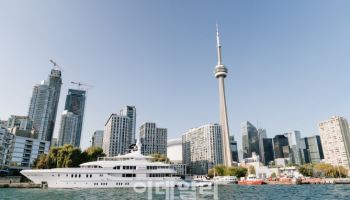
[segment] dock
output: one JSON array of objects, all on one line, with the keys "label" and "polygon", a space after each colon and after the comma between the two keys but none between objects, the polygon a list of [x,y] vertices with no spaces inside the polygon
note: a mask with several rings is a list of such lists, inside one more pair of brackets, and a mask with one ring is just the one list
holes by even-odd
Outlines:
[{"label": "dock", "polygon": [[27,183],[0,183],[0,188],[42,188],[42,185],[41,184]]}]

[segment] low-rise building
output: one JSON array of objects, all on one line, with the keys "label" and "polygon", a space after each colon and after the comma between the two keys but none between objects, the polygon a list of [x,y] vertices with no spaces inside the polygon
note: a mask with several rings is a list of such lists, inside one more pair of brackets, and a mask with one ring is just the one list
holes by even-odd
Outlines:
[{"label": "low-rise building", "polygon": [[187,172],[187,166],[188,165],[179,163],[177,164],[171,164],[171,167],[175,169],[177,173],[176,175],[184,178],[185,176],[186,178]]},{"label": "low-rise building", "polygon": [[50,144],[50,142],[48,141],[31,138],[24,137],[13,135],[11,143],[9,147],[8,158],[8,163],[7,163],[10,167],[17,168],[29,168],[32,166],[33,162],[39,155],[44,153],[47,154],[49,150]]}]

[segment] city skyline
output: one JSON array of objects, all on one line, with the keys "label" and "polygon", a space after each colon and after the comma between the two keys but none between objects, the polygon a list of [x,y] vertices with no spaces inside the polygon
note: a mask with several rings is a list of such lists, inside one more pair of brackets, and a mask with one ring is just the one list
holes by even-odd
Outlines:
[{"label": "city skyline", "polygon": [[[230,75],[226,80],[226,87],[230,132],[236,139],[241,150],[240,124],[244,121],[259,121],[259,127],[265,128],[269,137],[292,130],[300,130],[304,137],[319,134],[317,123],[334,115],[350,118],[350,110],[346,109],[348,104],[349,94],[344,94],[349,73],[347,54],[350,44],[347,36],[350,30],[345,24],[348,14],[344,5],[326,3],[322,1],[317,1],[318,10],[312,10],[314,4],[306,1],[301,9],[300,2],[271,4],[259,2],[253,6],[239,1],[232,3],[224,2],[223,11],[220,17],[211,13],[212,3],[200,3],[202,10],[191,13],[199,4],[191,2],[184,10],[184,16],[177,18],[182,7],[173,3],[155,5],[151,3],[137,7],[138,15],[132,16],[122,9],[135,8],[136,3],[110,3],[110,8],[98,6],[94,8],[94,3],[87,3],[82,6],[88,10],[78,9],[78,4],[65,4],[57,5],[51,2],[37,2],[20,8],[17,2],[7,3],[0,8],[0,22],[5,25],[1,27],[0,65],[4,76],[0,80],[0,84],[4,86],[11,84],[11,87],[3,87],[3,92],[9,96],[0,100],[0,119],[6,120],[12,115],[26,115],[33,86],[41,80],[45,79],[52,65],[47,61],[52,58],[63,68],[62,76],[63,82],[57,114],[63,112],[65,91],[75,86],[69,84],[73,79],[88,83],[95,86],[88,93],[82,137],[82,148],[87,147],[94,130],[103,129],[105,121],[111,112],[120,107],[133,104],[138,110],[137,130],[144,121],[154,121],[162,127],[168,127],[168,138],[179,138],[185,130],[207,123],[219,123],[217,88],[216,80],[212,76],[212,66],[216,64],[215,31],[215,22],[219,21],[221,33],[225,39],[225,62],[230,66]],[[54,135],[57,139],[60,121],[56,120]],[[142,16],[151,9],[157,13],[145,16]],[[279,19],[274,19],[274,14],[284,12]],[[67,9],[65,17],[61,9]],[[34,7],[37,13],[30,13]],[[15,15],[19,12],[24,13],[20,16]],[[89,17],[92,12],[96,18]],[[20,81],[12,80],[18,76]],[[86,18],[82,24],[77,23]],[[45,31],[40,27],[46,26]]]}]

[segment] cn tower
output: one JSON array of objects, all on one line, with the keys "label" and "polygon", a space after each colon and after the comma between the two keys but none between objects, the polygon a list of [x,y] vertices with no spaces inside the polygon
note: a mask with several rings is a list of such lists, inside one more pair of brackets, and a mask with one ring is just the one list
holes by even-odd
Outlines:
[{"label": "cn tower", "polygon": [[217,50],[218,62],[216,66],[214,71],[215,75],[219,82],[219,86],[220,106],[220,117],[222,133],[222,144],[223,162],[224,166],[228,166],[227,167],[232,165],[232,160],[230,144],[230,137],[228,123],[227,109],[226,105],[225,90],[224,78],[227,76],[228,70],[222,62],[221,47],[219,33],[218,28],[218,24],[217,27],[216,32],[217,36]]}]

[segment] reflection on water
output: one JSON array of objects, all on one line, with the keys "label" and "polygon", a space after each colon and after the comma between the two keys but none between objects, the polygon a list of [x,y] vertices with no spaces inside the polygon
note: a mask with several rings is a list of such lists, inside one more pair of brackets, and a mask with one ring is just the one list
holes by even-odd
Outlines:
[{"label": "reflection on water", "polygon": [[39,200],[48,199],[53,200],[74,199],[81,200],[85,199],[98,200],[129,199],[153,199],[157,200],[168,199],[184,199],[188,200],[193,199],[213,199],[215,191],[220,199],[273,199],[284,200],[293,199],[297,200],[304,199],[316,200],[325,199],[350,199],[350,185],[279,185],[244,186],[236,185],[230,185],[226,186],[219,186],[217,190],[213,189],[208,190],[204,188],[202,189],[190,190],[172,189],[168,190],[162,189],[158,190],[152,189],[148,189],[141,193],[137,193],[131,188],[99,189],[20,189],[4,188],[0,189],[0,200],[14,199]]}]

